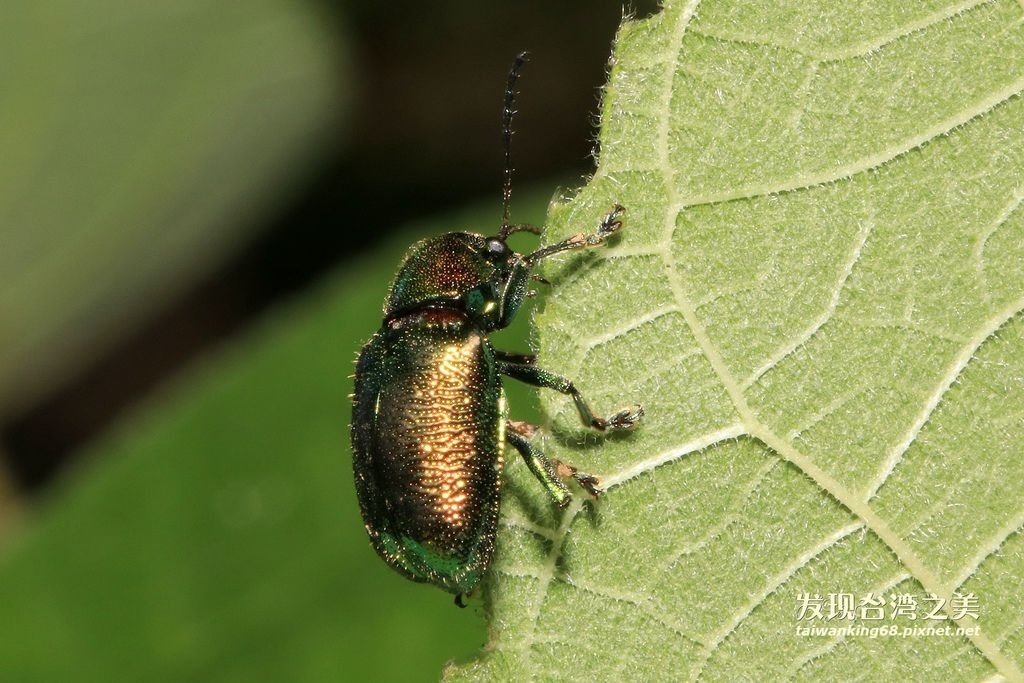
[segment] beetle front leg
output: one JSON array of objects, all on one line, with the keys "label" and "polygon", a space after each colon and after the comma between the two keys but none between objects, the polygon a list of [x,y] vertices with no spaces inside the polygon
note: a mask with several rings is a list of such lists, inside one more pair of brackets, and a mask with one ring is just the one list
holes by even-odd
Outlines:
[{"label": "beetle front leg", "polygon": [[566,507],[573,496],[561,479],[570,477],[577,481],[588,493],[597,498],[603,491],[596,476],[580,472],[574,466],[548,459],[544,453],[530,442],[529,438],[538,428],[525,422],[509,421],[507,425],[506,439],[523,457],[532,473],[543,485],[554,501],[561,507]]},{"label": "beetle front leg", "polygon": [[642,406],[638,404],[618,412],[606,419],[596,416],[571,380],[531,365],[512,363],[499,360],[496,365],[499,372],[513,378],[535,386],[552,389],[572,397],[582,421],[585,425],[601,431],[612,429],[628,429],[633,427],[645,413]]},{"label": "beetle front leg", "polygon": [[563,241],[540,249],[526,256],[524,260],[528,265],[532,266],[544,259],[561,252],[570,250],[604,245],[608,237],[618,231],[622,226],[622,215],[625,211],[623,206],[616,204],[611,212],[605,215],[599,223],[597,231],[592,234],[578,233]]}]

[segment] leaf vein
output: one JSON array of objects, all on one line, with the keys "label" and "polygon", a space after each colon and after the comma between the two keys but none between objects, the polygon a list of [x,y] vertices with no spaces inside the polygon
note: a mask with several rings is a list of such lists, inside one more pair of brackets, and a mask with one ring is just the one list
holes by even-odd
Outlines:
[{"label": "leaf vein", "polygon": [[994,4],[996,0],[965,0],[960,3],[948,6],[914,21],[895,28],[872,39],[850,44],[832,50],[812,51],[793,43],[769,39],[753,34],[738,32],[709,32],[702,29],[692,31],[706,37],[724,42],[762,46],[791,51],[813,58],[821,62],[836,62],[865,57],[879,51],[883,48],[902,39],[927,30],[946,21],[951,20],[983,5]]},{"label": "leaf vein", "polygon": [[1024,187],[1020,187],[1015,190],[1014,195],[1008,203],[1003,207],[994,220],[982,233],[974,249],[974,258],[977,274],[986,302],[991,300],[984,266],[984,252],[988,241],[997,230],[1004,225],[1021,206],[1024,201]]},{"label": "leaf vein", "polygon": [[[557,537],[552,542],[550,551],[540,569],[538,577],[538,593],[530,611],[530,616],[528,620],[529,630],[525,633],[520,646],[524,652],[528,652],[533,646],[542,609],[550,590],[551,585],[556,579],[556,567],[563,550],[572,523],[584,504],[580,497],[574,497],[568,508],[564,511],[562,520],[559,527]],[[526,660],[532,664],[532,657]]]},{"label": "leaf vein", "polygon": [[[928,568],[905,540],[898,534],[864,501],[857,497],[792,445],[779,437],[766,426],[758,424],[753,431],[754,436],[761,439],[764,443],[799,468],[837,501],[857,516],[861,518],[868,529],[887,545],[896,557],[925,589],[945,599],[945,611],[952,616],[951,604],[952,596],[938,576]],[[975,646],[998,671],[1012,679],[1020,679],[1024,677],[1016,663],[1007,656],[983,631],[979,630],[967,636]]]},{"label": "leaf vein", "polygon": [[797,89],[795,99],[797,103],[788,119],[788,123],[791,129],[798,132],[802,139],[801,123],[804,115],[812,84],[818,75],[821,64],[821,61],[811,61],[808,66],[807,71],[803,80]]},{"label": "leaf vein", "polygon": [[[795,661],[794,665],[782,678],[792,680],[806,667],[845,643],[850,642],[846,635],[838,635],[820,646],[809,651]],[[911,578],[910,574],[901,571],[891,579],[872,587],[868,593],[872,594],[880,594],[890,590],[901,583]]]},{"label": "leaf vein", "polygon": [[590,351],[602,345],[624,336],[646,324],[653,322],[667,315],[678,311],[674,305],[660,307],[627,322],[618,328],[613,329],[600,335],[583,340],[581,343],[584,348]]},{"label": "leaf vein", "polygon": [[788,343],[784,345],[774,352],[764,364],[753,372],[741,385],[741,389],[745,390],[755,383],[766,373],[775,367],[783,360],[809,341],[831,319],[837,310],[842,293],[855,266],[859,262],[863,249],[874,226],[873,221],[864,221],[848,257],[840,271],[839,276],[824,310],[809,326]]},{"label": "leaf vein", "polygon": [[510,513],[503,513],[501,522],[504,526],[534,534],[550,541],[555,541],[558,537],[558,531],[536,524],[532,521]]},{"label": "leaf vein", "polygon": [[961,374],[982,345],[1004,325],[1024,309],[1024,297],[1018,299],[984,323],[978,333],[968,340],[955,357],[947,370],[930,394],[921,411],[910,426],[903,439],[891,449],[882,464],[882,468],[869,488],[864,499],[866,503],[874,498],[888,479],[935,410],[943,397]]},{"label": "leaf vein", "polygon": [[906,321],[876,320],[865,318],[848,318],[843,321],[851,326],[866,329],[893,329],[922,335],[943,341],[958,344],[963,344],[969,341],[968,337],[937,330],[931,330],[921,325]]},{"label": "leaf vein", "polygon": [[852,391],[838,395],[814,413],[808,416],[807,420],[790,431],[786,438],[791,442],[795,442],[803,434],[831,416],[847,404],[876,387],[865,387],[861,386]]},{"label": "leaf vein", "polygon": [[734,496],[734,502],[724,516],[699,539],[695,542],[683,545],[669,556],[662,573],[667,573],[682,557],[689,555],[706,546],[731,526],[736,521],[740,518],[740,513],[758,490],[766,477],[782,460],[774,457],[758,470],[748,484]]},{"label": "leaf vein", "polygon": [[684,203],[674,204],[672,210],[677,213],[692,207],[712,205],[790,192],[805,190],[827,185],[861,174],[896,160],[909,152],[951,132],[1019,96],[1024,89],[1024,76],[1005,87],[978,100],[971,106],[915,135],[908,137],[873,154],[866,155],[847,163],[809,174],[780,180],[771,185],[751,184],[723,192],[694,196]]},{"label": "leaf vein", "polygon": [[983,563],[1003,546],[1010,537],[1019,532],[1024,525],[1024,508],[1021,508],[1018,512],[1009,522],[999,529],[989,538],[979,543],[979,551],[968,563],[962,572],[949,582],[949,593],[960,587],[978,571]]},{"label": "leaf vein", "polygon": [[816,544],[773,577],[738,610],[731,615],[722,629],[712,637],[709,647],[704,651],[704,655],[696,670],[693,680],[699,680],[707,663],[717,649],[743,622],[750,614],[781,586],[809,563],[848,536],[864,527],[864,523],[858,521],[840,528]]},{"label": "leaf vein", "polygon": [[640,597],[609,590],[604,588],[598,588],[588,584],[580,582],[570,577],[564,577],[565,582],[572,587],[599,597],[628,604],[636,608],[660,625],[700,648],[705,648],[706,644],[695,637],[684,632],[679,625],[668,621],[648,604],[649,600]]},{"label": "leaf vein", "polygon": [[734,424],[658,454],[651,458],[640,461],[630,467],[608,476],[602,478],[606,489],[618,486],[666,463],[680,459],[692,453],[700,451],[725,441],[738,438],[748,434],[741,423]]}]

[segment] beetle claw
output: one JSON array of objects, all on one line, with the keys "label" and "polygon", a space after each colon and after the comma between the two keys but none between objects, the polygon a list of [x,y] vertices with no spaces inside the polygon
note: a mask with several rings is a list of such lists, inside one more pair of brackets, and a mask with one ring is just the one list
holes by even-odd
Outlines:
[{"label": "beetle claw", "polygon": [[556,470],[561,477],[566,478],[571,478],[574,480],[595,499],[605,492],[600,478],[591,474],[580,472],[575,466],[559,461],[555,461]]},{"label": "beetle claw", "polygon": [[577,481],[590,495],[596,499],[605,492],[599,477],[592,475],[577,472],[573,474],[573,479]]},{"label": "beetle claw", "polygon": [[598,228],[597,236],[602,244],[606,238],[621,229],[623,224],[622,219],[622,215],[625,211],[624,207],[618,204],[615,204],[612,211],[603,218]]},{"label": "beetle claw", "polygon": [[612,416],[607,420],[609,429],[630,429],[634,427],[644,415],[644,410],[641,405],[637,404],[630,408],[622,410]]}]

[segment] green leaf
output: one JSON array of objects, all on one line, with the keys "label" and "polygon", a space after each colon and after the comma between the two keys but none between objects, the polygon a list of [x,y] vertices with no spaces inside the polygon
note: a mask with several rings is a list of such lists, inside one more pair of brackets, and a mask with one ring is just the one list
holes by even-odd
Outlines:
[{"label": "green leaf", "polygon": [[[450,680],[687,680],[983,679],[995,675],[1021,681],[1024,664],[1024,495],[1024,208],[1024,13],[1019,2],[707,2],[670,0],[658,15],[622,25],[604,98],[599,170],[576,198],[551,210],[549,240],[590,228],[615,201],[628,207],[627,225],[614,245],[548,266],[556,287],[537,321],[543,365],[572,378],[601,413],[641,400],[648,414],[636,432],[601,439],[584,433],[569,400],[549,391],[542,402],[552,427],[541,441],[548,454],[603,476],[609,490],[597,504],[578,499],[565,511],[556,511],[521,462],[511,462],[498,552],[486,593],[492,637],[480,660],[447,671]],[[947,602],[936,617],[953,617],[957,595],[975,595],[978,615],[956,621],[968,635],[800,635],[799,627],[943,626],[954,622],[928,619],[932,595]],[[800,601],[844,593],[856,599],[853,621],[800,616]],[[916,621],[890,614],[889,596],[906,594],[917,600]],[[882,620],[859,603],[876,595],[887,600]]]}]

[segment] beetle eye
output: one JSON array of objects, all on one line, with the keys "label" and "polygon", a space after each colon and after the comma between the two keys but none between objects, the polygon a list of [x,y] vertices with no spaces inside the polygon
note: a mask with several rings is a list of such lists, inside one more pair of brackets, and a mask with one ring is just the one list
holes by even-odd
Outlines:
[{"label": "beetle eye", "polygon": [[485,252],[488,259],[494,261],[507,258],[509,250],[505,242],[497,238],[490,238],[486,240],[485,248]]}]

